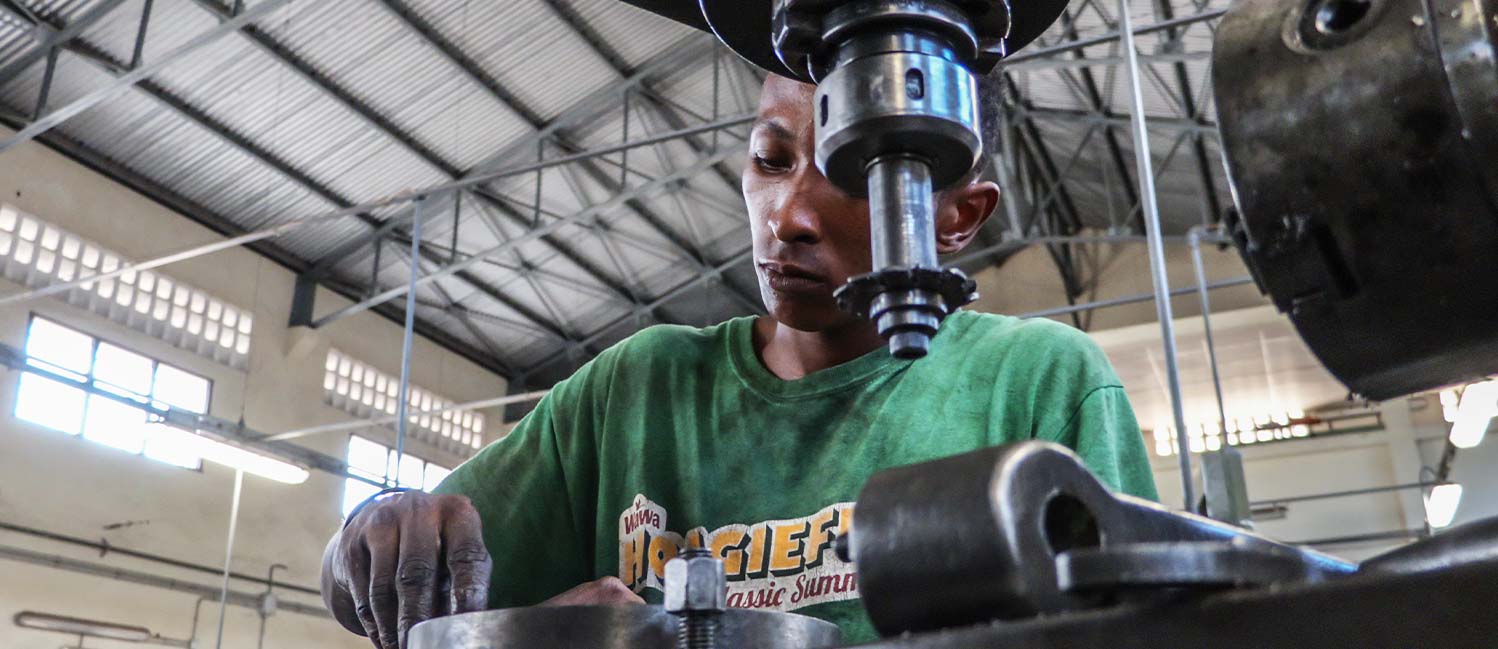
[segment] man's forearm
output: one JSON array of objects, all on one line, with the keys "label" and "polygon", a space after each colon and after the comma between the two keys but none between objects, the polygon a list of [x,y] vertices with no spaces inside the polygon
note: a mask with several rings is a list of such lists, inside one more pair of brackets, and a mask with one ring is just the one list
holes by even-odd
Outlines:
[{"label": "man's forearm", "polygon": [[321,583],[321,590],[325,605],[334,618],[344,627],[350,631],[359,635],[366,635],[366,632],[358,617],[352,595],[337,582],[334,573],[334,563],[338,545],[341,539],[342,530],[333,535],[325,549],[322,562]]}]

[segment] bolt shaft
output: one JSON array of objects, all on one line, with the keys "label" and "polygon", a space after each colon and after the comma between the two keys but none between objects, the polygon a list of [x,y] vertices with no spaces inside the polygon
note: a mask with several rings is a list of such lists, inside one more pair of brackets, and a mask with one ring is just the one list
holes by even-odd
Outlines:
[{"label": "bolt shaft", "polygon": [[715,649],[717,634],[720,622],[716,613],[689,613],[680,617],[677,641],[677,649]]}]

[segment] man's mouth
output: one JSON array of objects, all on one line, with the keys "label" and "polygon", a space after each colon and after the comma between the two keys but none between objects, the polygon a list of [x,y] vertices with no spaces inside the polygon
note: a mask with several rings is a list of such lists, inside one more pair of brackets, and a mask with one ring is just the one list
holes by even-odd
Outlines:
[{"label": "man's mouth", "polygon": [[824,294],[830,291],[830,284],[825,277],[803,267],[774,261],[759,261],[758,264],[763,271],[766,283],[772,290],[789,293],[813,293]]}]

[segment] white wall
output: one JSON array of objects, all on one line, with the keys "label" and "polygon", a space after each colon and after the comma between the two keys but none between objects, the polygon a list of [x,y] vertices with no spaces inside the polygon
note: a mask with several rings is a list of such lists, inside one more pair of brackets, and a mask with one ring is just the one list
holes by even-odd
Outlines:
[{"label": "white wall", "polygon": [[[1062,280],[1044,246],[1030,246],[1010,258],[1001,266],[985,270],[974,275],[981,297],[971,308],[984,312],[1016,314],[1066,306]],[[1152,286],[1146,246],[1142,242],[1097,246],[1103,259],[1096,294],[1078,301],[1083,302],[1150,293]],[[1088,331],[1098,331],[1156,321],[1153,301],[1095,310]],[[1209,283],[1247,276],[1248,272],[1235,249],[1220,250],[1213,245],[1203,248],[1204,269]],[[1246,284],[1210,292],[1213,312],[1235,310],[1269,303],[1253,284]],[[1189,247],[1169,244],[1166,248],[1168,275],[1172,289],[1196,286]],[[1193,294],[1174,298],[1173,303],[1176,318],[1200,315],[1199,299]],[[1057,320],[1070,323],[1070,316],[1056,316]]]},{"label": "white wall", "polygon": [[[13,419],[17,372],[0,375],[0,520],[86,538],[202,564],[222,565],[233,472],[210,463],[200,472],[175,468]],[[21,346],[29,316],[36,313],[213,379],[211,413],[268,433],[351,418],[323,403],[323,361],[331,345],[394,375],[399,372],[401,327],[370,313],[349,317],[317,332],[286,328],[294,277],[289,271],[242,248],[164,267],[160,271],[255,313],[249,372],[237,371],[50,298],[0,309],[0,342]],[[0,200],[132,258],[141,259],[219,239],[216,234],[38,145],[28,144],[0,155]],[[63,636],[18,629],[9,623],[13,613],[26,609],[147,626],[165,636],[186,637],[195,596],[0,560],[0,646],[9,649],[53,649],[69,639]],[[276,579],[316,587],[322,546],[339,523],[343,480],[316,471],[307,483],[291,487],[247,475],[233,560],[234,570],[262,576],[273,562],[289,565]],[[418,337],[413,350],[413,383],[460,402],[504,394],[504,380]],[[330,619],[280,612],[269,621],[266,647],[364,647],[368,641],[348,635]],[[0,544],[79,558],[216,586],[214,577],[74,548],[0,531]],[[255,647],[259,618],[250,610],[230,608],[224,646]],[[342,434],[297,440],[304,446],[341,457],[348,438]],[[206,606],[198,639],[211,639],[218,618],[216,606]],[[348,302],[324,291],[317,297],[320,314]],[[485,412],[492,440],[501,418],[498,410]],[[107,533],[102,526],[123,521],[149,522]],[[457,459],[425,449],[429,457],[451,467]],[[21,287],[0,281],[0,294],[16,293]],[[234,582],[235,590],[260,591],[259,585]],[[126,645],[90,640],[86,646],[103,648]],[[287,596],[291,600],[317,602],[316,597]]]},{"label": "white wall", "polygon": [[[1385,430],[1237,447],[1242,454],[1250,501],[1259,501],[1421,482],[1421,466],[1435,468],[1448,431],[1435,396],[1425,395],[1378,404]],[[1424,510],[1421,491],[1412,489],[1287,504],[1286,518],[1256,522],[1256,530],[1279,540],[1298,542],[1423,528]],[[1465,494],[1454,525],[1498,515],[1498,476],[1492,469],[1498,462],[1498,444],[1490,440],[1479,447],[1458,453],[1451,479],[1464,485]],[[1162,458],[1150,455],[1162,502],[1172,507],[1180,507],[1182,489],[1177,457]],[[1395,539],[1321,546],[1322,551],[1353,560],[1362,560],[1403,544]],[[1200,462],[1194,465],[1200,494]]]}]

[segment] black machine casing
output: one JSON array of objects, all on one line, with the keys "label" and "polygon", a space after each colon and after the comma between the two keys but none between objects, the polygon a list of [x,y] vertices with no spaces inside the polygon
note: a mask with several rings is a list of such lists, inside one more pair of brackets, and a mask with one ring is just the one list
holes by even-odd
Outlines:
[{"label": "black machine casing", "polygon": [[1240,217],[1229,221],[1236,244],[1261,287],[1291,319],[1310,348],[1334,375],[1362,397],[1382,399],[1478,379],[1498,370],[1498,129],[1498,71],[1492,46],[1493,12],[1487,2],[1446,0],[1317,0],[1310,2],[1241,0],[1219,25],[1213,59],[1218,120]]}]

